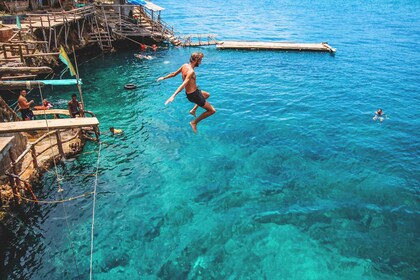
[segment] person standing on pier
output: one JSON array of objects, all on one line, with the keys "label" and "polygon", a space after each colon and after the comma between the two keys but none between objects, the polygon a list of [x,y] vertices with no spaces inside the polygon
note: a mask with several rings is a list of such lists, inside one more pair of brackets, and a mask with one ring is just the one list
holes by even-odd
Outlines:
[{"label": "person standing on pier", "polygon": [[34,102],[32,99],[29,103],[26,98],[27,93],[26,90],[21,90],[20,93],[20,95],[18,99],[19,109],[21,113],[23,121],[24,120],[35,120],[35,117],[31,109],[30,110],[30,105],[34,103]]},{"label": "person standing on pier", "polygon": [[77,97],[75,93],[74,95],[73,93],[72,98],[68,103],[68,107],[69,113],[71,117],[71,118],[75,118],[77,114],[80,118],[80,113],[81,107],[80,103],[77,101]]},{"label": "person standing on pier", "polygon": [[216,111],[214,108],[206,99],[208,99],[210,95],[209,93],[201,90],[197,87],[196,80],[196,75],[194,71],[194,68],[200,65],[204,56],[204,54],[200,52],[193,52],[190,57],[190,62],[183,65],[176,71],[165,76],[157,79],[158,82],[163,80],[177,76],[180,73],[182,73],[183,82],[174,93],[165,103],[166,105],[172,102],[178,93],[182,91],[185,87],[186,95],[187,99],[191,102],[196,104],[190,112],[190,114],[196,117],[196,111],[199,106],[206,110],[198,117],[194,120],[190,122],[191,127],[196,134],[197,130],[197,124],[202,120],[214,114]]}]

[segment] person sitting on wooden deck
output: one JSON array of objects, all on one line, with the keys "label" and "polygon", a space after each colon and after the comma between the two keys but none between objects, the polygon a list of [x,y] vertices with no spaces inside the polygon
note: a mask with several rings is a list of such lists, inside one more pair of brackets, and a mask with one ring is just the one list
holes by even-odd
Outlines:
[{"label": "person sitting on wooden deck", "polygon": [[51,108],[52,106],[53,108],[53,104],[46,99],[44,99],[42,103],[42,105],[38,106],[34,106],[34,109],[37,110],[47,110]]},{"label": "person sitting on wooden deck", "polygon": [[69,115],[70,113],[71,118],[75,118],[76,116],[76,115],[80,117],[80,113],[81,107],[80,103],[77,101],[77,97],[75,93],[74,95],[73,93],[72,98],[68,103]]},{"label": "person sitting on wooden deck", "polygon": [[23,121],[24,120],[35,120],[35,117],[31,109],[30,110],[30,105],[34,103],[33,99],[29,102],[27,101],[26,96],[27,93],[26,90],[21,90],[20,93],[20,95],[18,99],[19,109],[21,113]]}]

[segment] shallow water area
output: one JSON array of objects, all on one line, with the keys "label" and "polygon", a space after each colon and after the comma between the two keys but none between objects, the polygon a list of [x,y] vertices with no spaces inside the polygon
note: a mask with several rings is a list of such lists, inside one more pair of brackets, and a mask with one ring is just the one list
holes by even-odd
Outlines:
[{"label": "shallow water area", "polygon": [[[80,65],[86,107],[97,115],[101,124],[101,144],[89,143],[75,160],[57,164],[57,170],[64,193],[57,193],[57,180],[54,168],[45,174],[36,196],[46,200],[58,200],[91,192],[95,184],[95,174],[98,170],[93,262],[93,279],[418,279],[420,275],[418,262],[420,213],[419,204],[419,95],[420,81],[418,77],[420,23],[417,14],[419,3],[406,1],[359,1],[339,4],[331,1],[262,1],[258,6],[249,1],[190,1],[180,4],[176,1],[155,2],[166,8],[162,17],[183,33],[217,33],[221,39],[242,39],[308,42],[328,41],[337,51],[335,57],[325,53],[242,51],[219,51],[213,47],[160,49],[151,60],[139,60],[131,50],[105,56]],[[25,206],[26,218],[16,217],[13,231],[1,274],[4,279],[81,279],[89,276],[92,196],[61,204]],[[198,125],[198,134],[193,134],[188,123],[193,119],[188,113],[192,106],[181,92],[169,106],[163,104],[182,82],[180,76],[157,83],[157,78],[173,71],[186,62],[193,50],[205,53],[202,65],[196,69],[198,85],[211,94],[209,101],[218,112]],[[53,104],[64,105],[73,91],[45,92]],[[387,117],[383,122],[372,120],[377,108],[382,108]],[[110,126],[124,130],[124,135],[113,136],[107,133]],[[133,90],[123,89],[128,82],[138,86]]]}]

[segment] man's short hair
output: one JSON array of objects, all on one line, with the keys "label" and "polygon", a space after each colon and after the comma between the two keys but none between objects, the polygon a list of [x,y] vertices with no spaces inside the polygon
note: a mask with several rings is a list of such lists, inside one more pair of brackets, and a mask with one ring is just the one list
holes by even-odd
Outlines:
[{"label": "man's short hair", "polygon": [[195,62],[204,57],[204,54],[200,52],[195,52],[191,54],[190,58],[190,62]]},{"label": "man's short hair", "polygon": [[24,89],[23,88],[20,92],[20,93],[25,92],[27,91]]},{"label": "man's short hair", "polygon": [[77,97],[77,95],[76,94],[72,94],[73,95],[70,97],[74,98],[72,97]]}]

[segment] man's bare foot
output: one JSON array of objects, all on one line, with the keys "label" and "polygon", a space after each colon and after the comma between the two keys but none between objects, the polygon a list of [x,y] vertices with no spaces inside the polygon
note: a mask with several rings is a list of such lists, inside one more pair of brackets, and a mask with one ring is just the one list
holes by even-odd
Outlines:
[{"label": "man's bare foot", "polygon": [[197,124],[196,124],[191,121],[190,124],[195,134],[196,132],[197,134]]},{"label": "man's bare foot", "polygon": [[196,117],[196,110],[192,110],[189,112],[192,116]]}]

